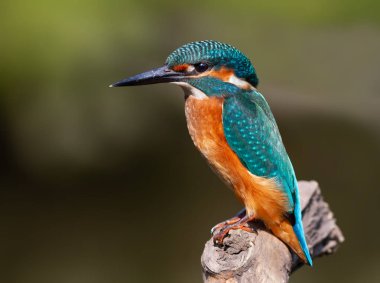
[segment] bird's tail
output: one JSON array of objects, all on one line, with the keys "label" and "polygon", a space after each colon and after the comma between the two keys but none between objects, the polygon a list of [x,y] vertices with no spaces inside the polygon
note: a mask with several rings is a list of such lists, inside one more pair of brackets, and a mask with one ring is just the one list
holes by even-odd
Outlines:
[{"label": "bird's tail", "polygon": [[304,234],[304,232],[302,224],[302,220],[296,220],[296,222],[294,226],[293,224],[293,229],[296,236],[297,236],[298,242],[306,259],[306,261],[304,257],[304,261],[311,266],[313,265],[311,257],[306,240]]},{"label": "bird's tail", "polygon": [[306,258],[305,262],[312,266],[312,261],[308,247],[305,237],[304,229],[303,228],[301,211],[300,198],[298,186],[297,182],[295,182],[296,189],[295,192],[295,200],[294,215],[295,219],[293,227],[293,230],[298,240],[304,255]]},{"label": "bird's tail", "polygon": [[281,219],[279,222],[272,223],[270,228],[274,234],[284,242],[306,263],[312,266],[312,261],[306,240],[304,232],[302,223],[302,219],[298,186],[297,182],[295,182],[294,205],[294,222],[293,224],[286,218]]},{"label": "bird's tail", "polygon": [[312,266],[312,261],[305,239],[303,235],[303,230],[301,225],[301,231],[297,222],[293,227],[288,219],[284,219],[284,220],[277,224],[272,226],[271,229],[274,235],[280,239],[292,249],[302,261]]},{"label": "bird's tail", "polygon": [[293,226],[287,218],[283,218],[280,222],[275,224],[271,229],[273,233],[290,247],[304,262],[312,266],[312,261],[311,257],[305,237],[303,228],[301,211],[299,191],[297,182],[295,181],[293,186],[296,186],[294,194],[294,221]]}]

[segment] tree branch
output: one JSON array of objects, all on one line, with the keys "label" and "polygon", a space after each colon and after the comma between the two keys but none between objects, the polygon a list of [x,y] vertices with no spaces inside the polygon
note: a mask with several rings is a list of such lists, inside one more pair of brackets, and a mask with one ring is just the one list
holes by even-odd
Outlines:
[{"label": "tree branch", "polygon": [[[231,230],[228,237],[225,238],[223,247],[215,246],[212,239],[207,242],[204,249],[201,260],[203,271],[204,282],[210,283],[265,282],[288,282],[290,274],[303,265],[299,260],[297,256],[292,253],[284,243],[270,233],[266,231],[264,226],[259,222],[255,222],[250,225],[256,229],[257,233],[251,233],[241,230]],[[344,240],[343,234],[337,225],[333,214],[330,210],[328,204],[323,200],[318,183],[314,181],[299,181],[299,186],[301,197],[301,205],[303,213],[303,223],[305,232],[311,255],[314,258],[334,253],[338,247]]]}]

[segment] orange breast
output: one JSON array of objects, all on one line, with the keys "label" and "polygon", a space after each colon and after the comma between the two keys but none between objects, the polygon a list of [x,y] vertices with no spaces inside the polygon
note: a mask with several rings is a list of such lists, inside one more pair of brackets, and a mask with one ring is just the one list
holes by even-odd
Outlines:
[{"label": "orange breast", "polygon": [[248,215],[262,220],[265,224],[273,233],[287,244],[306,262],[306,259],[298,240],[289,221],[284,217],[284,213],[289,210],[286,196],[277,186],[276,182],[272,179],[256,176],[250,173],[240,161],[238,157],[229,146],[225,137],[222,122],[223,98],[214,97],[202,99],[199,99],[189,96],[186,101],[185,107],[188,129],[195,145],[205,157],[211,166],[217,173],[233,190],[239,199],[244,203]]},{"label": "orange breast", "polygon": [[282,191],[277,188],[277,184],[273,179],[269,179],[253,175],[247,169],[229,146],[224,135],[222,120],[223,98],[217,97],[212,97],[204,99],[199,99],[189,96],[186,101],[185,107],[188,129],[195,145],[205,157],[211,166],[220,176],[233,190],[237,196],[244,204],[249,215],[255,214],[255,217],[261,219],[268,224],[274,221],[279,223],[283,219],[283,214],[287,209],[287,204],[286,197]]}]

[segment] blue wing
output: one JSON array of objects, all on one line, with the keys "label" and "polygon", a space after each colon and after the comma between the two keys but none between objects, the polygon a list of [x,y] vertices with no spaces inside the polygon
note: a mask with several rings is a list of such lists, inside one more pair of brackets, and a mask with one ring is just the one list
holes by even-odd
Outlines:
[{"label": "blue wing", "polygon": [[256,91],[246,92],[225,98],[223,106],[223,126],[226,139],[229,145],[238,156],[241,161],[250,172],[255,175],[270,178],[275,178],[280,188],[287,196],[289,204],[289,209],[288,213],[294,214],[295,221],[293,228],[309,262],[311,265],[311,260],[304,235],[300,205],[300,201],[297,182],[293,167],[284,146],[276,123],[268,104],[262,95]]},{"label": "blue wing", "polygon": [[267,103],[260,93],[256,92],[246,92],[226,98],[223,107],[223,122],[224,132],[228,143],[249,171],[255,175],[270,178],[275,178],[277,182],[289,199],[290,212],[294,210],[295,174],[285,149],[277,126],[273,116]]}]

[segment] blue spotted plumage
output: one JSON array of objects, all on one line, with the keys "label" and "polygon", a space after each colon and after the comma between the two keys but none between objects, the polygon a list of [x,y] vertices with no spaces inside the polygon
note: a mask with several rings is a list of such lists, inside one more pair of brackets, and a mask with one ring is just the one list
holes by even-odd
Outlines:
[{"label": "blue spotted plumage", "polygon": [[[249,171],[255,175],[265,177],[275,178],[288,197],[289,201],[290,209],[294,209],[293,195],[293,171],[290,165],[290,161],[287,155],[275,121],[272,115],[265,113],[264,108],[269,113],[269,107],[260,93],[255,91],[251,92],[244,92],[237,96],[230,96],[225,99],[223,109],[223,125],[226,138],[230,146],[237,154]],[[260,101],[261,107],[254,101]]]},{"label": "blue spotted plumage", "polygon": [[263,177],[274,178],[278,184],[278,188],[282,190],[287,196],[289,207],[288,213],[293,214],[295,219],[293,226],[295,232],[308,261],[311,266],[312,262],[309,252],[303,230],[298,187],[293,167],[284,147],[277,125],[268,104],[260,93],[256,91],[244,92],[236,96],[229,96],[225,98],[223,108],[223,127],[227,141],[230,146],[238,156],[242,162],[252,174]]},{"label": "blue spotted plumage", "polygon": [[312,266],[312,261],[303,231],[299,192],[295,173],[282,141],[275,119],[266,100],[257,90],[258,80],[256,71],[251,62],[242,52],[230,45],[216,41],[206,40],[187,44],[173,51],[168,57],[164,66],[120,81],[112,86],[129,86],[168,82],[180,85],[185,90],[186,104],[185,104],[188,127],[194,143],[215,170],[235,192],[246,208],[246,213],[215,226],[219,229],[213,229],[213,237],[215,242],[220,244],[230,229],[247,229],[246,223],[256,218],[261,219],[272,232],[285,243],[305,262]]}]

